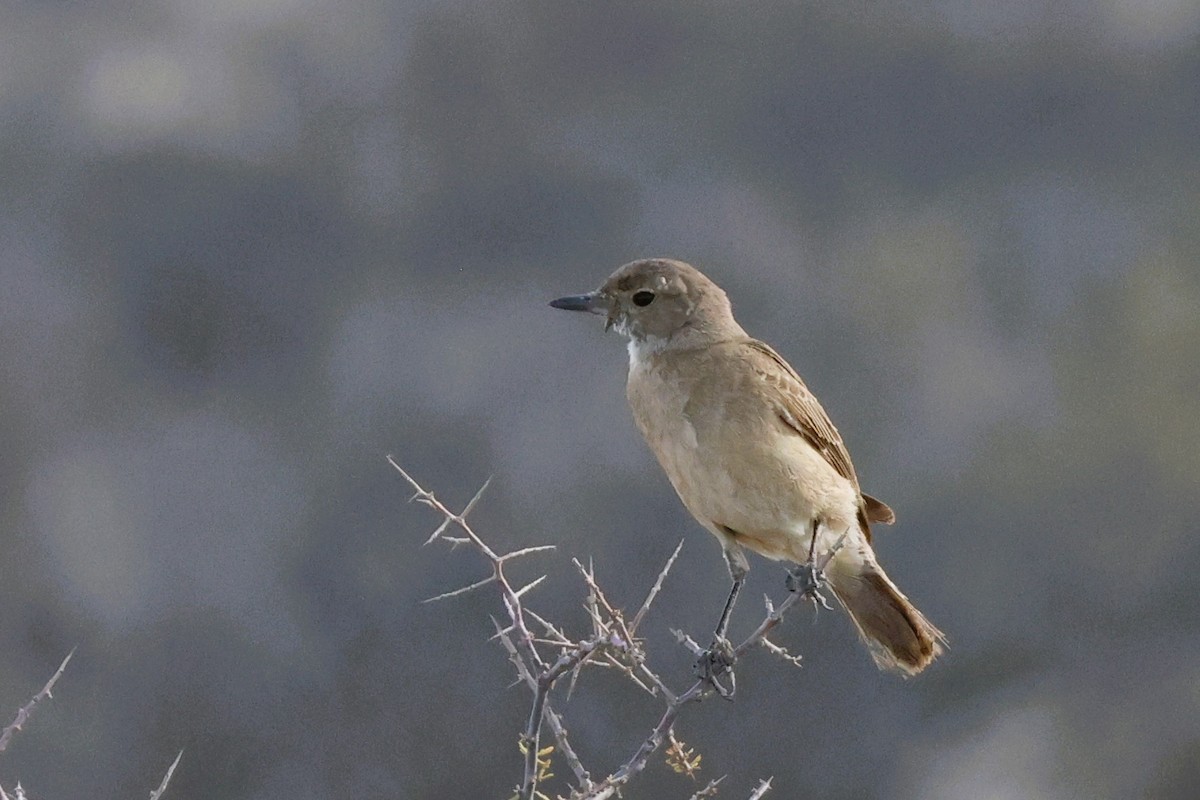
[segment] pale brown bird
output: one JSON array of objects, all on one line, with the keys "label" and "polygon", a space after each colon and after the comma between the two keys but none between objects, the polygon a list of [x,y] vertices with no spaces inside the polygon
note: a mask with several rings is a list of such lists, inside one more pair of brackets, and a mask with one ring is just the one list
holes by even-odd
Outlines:
[{"label": "pale brown bird", "polygon": [[892,524],[895,515],[887,505],[862,492],[846,446],[828,416],[793,368],[769,346],[749,336],[735,320],[726,293],[693,266],[670,259],[647,259],[621,266],[596,292],[553,300],[552,307],[606,316],[606,326],[628,337],[630,362],[626,394],[637,425],[689,512],[720,541],[734,584],[716,633],[721,641],[729,615],[749,567],[744,548],[771,559],[811,565],[813,554],[834,554],[825,569],[829,585],[854,622],[879,666],[914,676],[941,653],[944,637],[893,584],[877,561],[871,542],[870,522]]}]

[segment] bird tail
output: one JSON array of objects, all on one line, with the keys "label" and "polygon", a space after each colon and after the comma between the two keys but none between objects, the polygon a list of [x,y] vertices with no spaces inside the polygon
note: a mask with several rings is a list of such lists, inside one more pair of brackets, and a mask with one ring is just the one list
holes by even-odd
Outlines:
[{"label": "bird tail", "polygon": [[835,557],[826,570],[830,585],[842,605],[846,608],[879,668],[903,672],[907,677],[918,674],[942,652],[945,638],[897,588],[868,550],[852,553],[866,558]]}]

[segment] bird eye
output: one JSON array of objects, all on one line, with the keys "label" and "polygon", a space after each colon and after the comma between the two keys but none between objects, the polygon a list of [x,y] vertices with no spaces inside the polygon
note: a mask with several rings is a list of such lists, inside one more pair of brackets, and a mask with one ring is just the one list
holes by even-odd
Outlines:
[{"label": "bird eye", "polygon": [[632,295],[632,301],[636,306],[643,307],[648,306],[654,299],[656,295],[652,292],[643,290],[637,292]]}]

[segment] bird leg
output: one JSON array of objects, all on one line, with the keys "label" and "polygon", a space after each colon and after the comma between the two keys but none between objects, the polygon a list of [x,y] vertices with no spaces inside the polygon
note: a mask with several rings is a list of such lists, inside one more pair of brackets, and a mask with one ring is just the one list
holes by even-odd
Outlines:
[{"label": "bird leg", "polygon": [[831,610],[831,607],[819,589],[828,582],[823,570],[841,542],[832,550],[822,564],[818,566],[815,559],[817,538],[822,521],[818,518],[813,520],[811,538],[807,561],[788,571],[785,584],[789,592],[798,592],[814,601],[814,605]]},{"label": "bird leg", "polygon": [[729,595],[718,623],[714,631],[714,640],[720,640],[724,639],[732,612],[745,579],[741,577],[734,579]]},{"label": "bird leg", "polygon": [[[714,632],[712,643],[709,648],[700,653],[693,669],[700,679],[710,684],[721,697],[731,701],[736,690],[736,679],[732,668],[736,660],[733,646],[725,636],[732,610],[744,581],[744,577],[734,580],[731,590],[720,619]],[[721,679],[728,674],[728,685]]]},{"label": "bird leg", "polygon": [[[726,699],[732,699],[736,688],[736,682],[732,667],[736,660],[733,647],[726,637],[726,633],[733,609],[748,572],[749,566],[744,553],[734,542],[731,546],[727,545],[724,552],[733,582],[730,592],[715,630],[712,643],[709,648],[701,653],[695,665],[695,671],[700,678],[710,684],[719,695]],[[729,677],[728,687],[719,679],[727,673]]]}]

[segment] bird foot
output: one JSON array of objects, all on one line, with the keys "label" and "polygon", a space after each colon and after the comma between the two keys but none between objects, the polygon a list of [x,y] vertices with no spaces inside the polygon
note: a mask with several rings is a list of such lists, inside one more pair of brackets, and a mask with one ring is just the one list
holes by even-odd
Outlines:
[{"label": "bird foot", "polygon": [[820,591],[821,587],[827,585],[827,578],[823,570],[809,562],[798,566],[787,573],[785,584],[789,592],[799,592],[802,596],[813,600],[814,604],[827,609],[832,610],[827,600]]},{"label": "bird foot", "polygon": [[736,679],[732,668],[736,660],[736,654],[730,641],[723,637],[715,637],[709,648],[701,652],[694,666],[694,672],[701,680],[709,684],[718,695],[727,700],[732,700],[736,690]]}]

